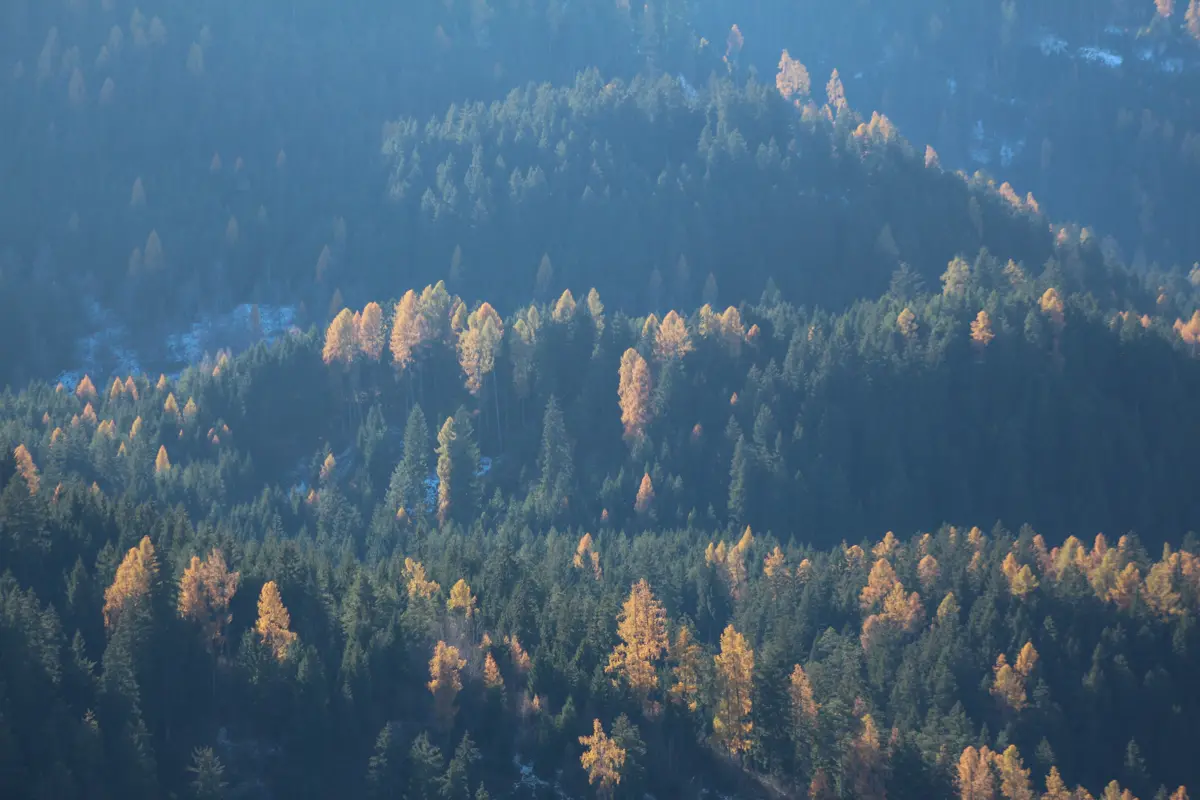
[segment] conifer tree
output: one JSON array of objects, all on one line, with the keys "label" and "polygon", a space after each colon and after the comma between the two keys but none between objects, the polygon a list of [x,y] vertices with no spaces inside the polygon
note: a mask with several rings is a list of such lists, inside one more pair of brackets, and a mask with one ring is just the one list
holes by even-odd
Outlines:
[{"label": "conifer tree", "polygon": [[144,536],[137,546],[130,549],[117,569],[113,582],[105,591],[103,612],[105,627],[111,629],[125,612],[145,602],[157,580],[159,567],[154,547],[148,536]]},{"label": "conifer tree", "polygon": [[343,308],[335,317],[328,327],[326,333],[322,356],[323,361],[327,364],[339,363],[347,366],[352,363],[359,348],[358,339],[358,328],[353,313],[347,308]]},{"label": "conifer tree", "polygon": [[720,642],[720,653],[714,656],[717,682],[716,701],[716,713],[713,720],[713,730],[715,738],[728,753],[735,757],[749,751],[752,744],[753,723],[751,719],[753,683],[754,654],[745,639],[731,624],[723,631]]},{"label": "conifer tree", "polygon": [[449,518],[451,506],[453,472],[454,468],[454,444],[456,437],[454,422],[454,417],[448,417],[438,434],[438,440],[436,472],[438,481],[437,496],[437,516],[440,523],[445,524]]},{"label": "conifer tree", "polygon": [[992,330],[990,317],[985,310],[980,310],[970,327],[972,343],[979,351],[985,349],[995,336]]},{"label": "conifer tree", "polygon": [[961,800],[995,800],[995,784],[992,765],[993,755],[986,746],[979,749],[968,747],[963,751],[958,763],[957,784]]},{"label": "conifer tree", "polygon": [[672,309],[662,320],[655,335],[654,353],[657,360],[661,362],[678,361],[693,349],[692,343],[683,318]]},{"label": "conifer tree", "polygon": [[650,513],[653,507],[655,496],[653,485],[649,473],[645,473],[640,483],[634,506],[635,512],[639,515],[644,516]]},{"label": "conifer tree", "polygon": [[574,469],[570,443],[567,439],[564,417],[553,393],[548,400],[543,420],[543,430],[541,448],[538,461],[541,477],[537,490],[537,504],[542,518],[548,520],[560,512],[567,501],[572,484]]},{"label": "conifer tree", "polygon": [[699,706],[703,649],[695,641],[687,625],[681,625],[670,648],[670,658],[673,663],[672,670],[672,684],[669,691],[672,700],[683,704],[689,712],[696,712]]},{"label": "conifer tree", "polygon": [[298,639],[297,634],[290,630],[290,614],[284,605],[276,581],[268,581],[263,585],[258,602],[258,616],[255,629],[261,641],[272,653],[277,660],[283,662],[287,657],[291,646]]},{"label": "conifer tree", "polygon": [[605,672],[616,674],[630,689],[649,715],[658,705],[651,700],[651,693],[658,688],[657,663],[667,649],[668,643],[665,608],[653,595],[647,581],[643,579],[634,584],[617,618],[619,643],[610,656]]},{"label": "conifer tree", "polygon": [[156,475],[165,475],[171,470],[171,464],[166,450],[165,445],[160,445],[155,461],[155,471]]},{"label": "conifer tree", "polygon": [[599,784],[599,790],[603,796],[611,796],[612,789],[621,782],[621,772],[626,760],[626,752],[612,739],[605,734],[599,719],[594,719],[592,735],[579,737],[579,743],[585,747],[581,757],[581,765],[587,771],[589,784]]},{"label": "conifer tree", "polygon": [[413,362],[416,351],[420,344],[420,319],[417,294],[409,288],[395,307],[393,323],[390,339],[390,349],[393,365],[398,374],[403,374]]},{"label": "conifer tree", "polygon": [[790,57],[788,51],[784,48],[778,67],[778,72],[776,78],[776,87],[782,97],[787,100],[799,103],[807,98],[811,89],[811,82],[809,74],[805,66],[797,60]]},{"label": "conifer tree", "polygon": [[360,318],[356,337],[362,353],[371,361],[379,361],[384,347],[384,338],[382,310],[378,303],[370,302],[364,308]]},{"label": "conifer tree", "polygon": [[181,579],[177,606],[180,617],[199,624],[202,630],[204,643],[210,653],[220,653],[224,640],[224,629],[231,621],[229,607],[240,580],[240,573],[229,571],[222,553],[219,549],[214,549],[203,563],[197,556],[193,556]]},{"label": "conifer tree", "polygon": [[476,598],[471,592],[470,587],[465,580],[460,578],[454,585],[451,590],[447,605],[448,611],[461,613],[466,619],[470,619],[476,611]]},{"label": "conifer tree", "polygon": [[639,441],[645,436],[645,428],[651,419],[650,398],[650,370],[644,358],[634,349],[630,348],[623,354],[620,366],[618,392],[626,440],[633,442]]},{"label": "conifer tree", "polygon": [[406,509],[409,515],[421,515],[425,514],[426,500],[425,482],[432,469],[432,450],[429,432],[424,413],[419,405],[414,405],[405,426],[402,456],[391,477],[385,501],[389,510],[396,514],[401,509]]},{"label": "conifer tree", "polygon": [[443,641],[438,641],[429,666],[431,679],[427,685],[434,697],[436,722],[442,730],[448,730],[452,727],[457,709],[455,703],[458,694],[462,687],[460,672],[467,662],[460,658],[458,648],[448,645]]},{"label": "conifer tree", "polygon": [[13,453],[18,473],[25,482],[30,495],[36,495],[40,487],[40,479],[38,470],[29,451],[24,444],[18,444]]},{"label": "conifer tree", "polygon": [[565,324],[574,319],[576,311],[576,302],[572,294],[569,289],[566,288],[556,303],[552,312],[552,318],[555,323]]}]

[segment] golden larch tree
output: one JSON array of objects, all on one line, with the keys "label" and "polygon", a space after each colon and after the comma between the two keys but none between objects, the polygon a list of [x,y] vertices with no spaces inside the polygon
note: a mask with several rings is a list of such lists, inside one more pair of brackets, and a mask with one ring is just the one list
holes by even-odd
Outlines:
[{"label": "golden larch tree", "polygon": [[24,444],[18,444],[13,453],[18,474],[24,479],[30,495],[36,495],[40,487],[40,479],[38,470],[29,451]]},{"label": "golden larch tree", "polygon": [[651,390],[650,369],[645,360],[637,350],[630,348],[623,355],[620,365],[618,395],[625,438],[630,442],[639,441],[645,436],[645,429],[651,418],[650,396]]},{"label": "golden larch tree", "polygon": [[564,324],[569,322],[574,319],[577,306],[576,302],[570,290],[565,289],[552,310],[552,320],[557,323]]},{"label": "golden larch tree", "polygon": [[670,648],[670,656],[672,663],[672,684],[669,689],[669,694],[673,701],[683,704],[690,713],[697,711],[700,695],[700,686],[703,650],[695,641],[688,626],[684,625],[679,628],[674,642]]},{"label": "golden larch tree", "polygon": [[404,573],[406,581],[406,590],[409,598],[415,598],[430,599],[440,592],[441,586],[435,581],[428,579],[423,564],[406,557],[404,563]]},{"label": "golden larch tree", "polygon": [[1188,7],[1185,14],[1185,22],[1186,28],[1190,35],[1200,42],[1200,0],[1190,0]]},{"label": "golden larch tree", "polygon": [[527,652],[525,651],[516,635],[505,636],[504,641],[509,649],[510,658],[513,664],[520,672],[524,673],[530,670],[532,665],[531,660]]},{"label": "golden larch tree", "polygon": [[394,317],[390,340],[390,348],[393,365],[398,373],[403,373],[413,361],[416,350],[420,344],[420,319],[417,294],[410,288],[402,297],[395,307]]},{"label": "golden larch tree", "polygon": [[434,654],[429,664],[431,679],[427,685],[434,697],[436,722],[441,730],[449,730],[453,725],[456,710],[455,703],[457,695],[462,688],[460,671],[466,665],[466,661],[460,658],[458,648],[448,645],[442,640],[436,644]]},{"label": "golden larch tree", "polygon": [[992,764],[994,756],[986,746],[979,749],[968,747],[964,750],[958,762],[957,775],[957,784],[961,800],[995,800],[995,783]]},{"label": "golden larch tree", "polygon": [[276,581],[269,581],[263,585],[258,602],[258,616],[255,629],[261,641],[280,663],[286,659],[290,648],[297,639],[297,634],[290,630],[290,614],[284,605]]},{"label": "golden larch tree", "polygon": [[801,665],[795,664],[789,679],[789,696],[792,712],[796,719],[810,725],[816,722],[819,707],[815,701],[810,680]]},{"label": "golden larch tree", "polygon": [[847,761],[847,770],[855,797],[861,800],[886,800],[885,778],[886,756],[880,746],[879,733],[871,715],[866,713],[861,719],[862,729],[859,735],[852,741]]},{"label": "golden larch tree", "polygon": [[195,555],[181,578],[177,606],[181,618],[200,624],[203,634],[203,640],[210,653],[216,653],[220,651],[224,642],[224,629],[231,621],[229,607],[240,580],[240,573],[230,571],[220,550],[215,548],[203,563]]},{"label": "golden larch tree", "polygon": [[1045,780],[1046,791],[1042,796],[1041,800],[1072,800],[1072,793],[1069,791],[1056,766],[1051,766],[1050,770]]},{"label": "golden larch tree", "polygon": [[322,358],[325,364],[339,363],[348,365],[353,361],[358,347],[358,331],[353,312],[344,307],[334,318],[327,329],[322,354]]},{"label": "golden larch tree", "polygon": [[1027,698],[1024,679],[1020,673],[1008,664],[1006,656],[1002,653],[998,657],[993,669],[994,677],[991,692],[1001,703],[1013,711],[1019,712],[1027,706]]},{"label": "golden larch tree", "polygon": [[964,295],[968,287],[971,275],[971,268],[968,262],[960,256],[956,257],[950,261],[946,270],[941,277],[943,285],[943,295],[949,297],[960,297]]},{"label": "golden larch tree", "polygon": [[925,555],[918,564],[917,574],[923,590],[927,592],[931,590],[938,580],[940,576],[940,567],[936,558],[931,555]]},{"label": "golden larch tree", "polygon": [[165,445],[160,445],[155,461],[155,475],[163,475],[169,473],[171,468],[171,464],[166,450]]},{"label": "golden larch tree", "polygon": [[359,322],[357,334],[358,343],[362,353],[371,361],[376,361],[380,360],[384,346],[383,315],[380,305],[375,302],[370,302],[364,307]]},{"label": "golden larch tree", "polygon": [[789,56],[788,49],[783,49],[777,72],[776,87],[783,99],[798,103],[809,96],[811,89],[811,80],[807,69],[801,62]]},{"label": "golden larch tree", "polygon": [[754,654],[743,636],[730,623],[721,635],[720,652],[714,658],[717,682],[717,707],[713,722],[714,736],[724,749],[734,757],[748,751],[752,743],[751,736],[754,727],[751,719],[753,684]]},{"label": "golden larch tree", "polygon": [[604,796],[611,796],[612,789],[620,783],[622,770],[626,756],[625,750],[605,734],[599,719],[594,719],[593,732],[590,736],[579,737],[579,743],[585,747],[581,757],[581,766],[587,771],[589,784],[599,784],[599,791]]},{"label": "golden larch tree", "polygon": [[636,513],[643,516],[647,514],[652,510],[655,498],[655,493],[650,475],[645,473],[640,483],[634,506]]},{"label": "golden larch tree", "polygon": [[452,587],[447,604],[448,611],[461,613],[467,619],[472,618],[476,610],[476,596],[471,593],[470,587],[465,580],[460,578]]},{"label": "golden larch tree", "polygon": [[82,400],[86,401],[97,397],[97,392],[93,383],[89,376],[85,374],[78,384],[75,391],[76,396]]},{"label": "golden larch tree", "polygon": [[1030,781],[1030,770],[1024,768],[1022,760],[1016,745],[1009,745],[1002,755],[998,756],[996,760],[996,766],[1000,779],[1000,793],[1007,800],[1035,800]]},{"label": "golden larch tree", "polygon": [[940,159],[935,149],[931,146],[927,144],[925,152],[925,167],[929,169],[936,169],[940,168]]},{"label": "golden larch tree", "polygon": [[770,580],[786,577],[788,573],[785,556],[777,544],[774,549],[770,552],[764,560],[763,572],[764,576]]},{"label": "golden larch tree", "polygon": [[665,610],[660,602],[655,598],[647,581],[643,579],[635,583],[617,618],[618,624],[617,634],[621,641],[610,655],[605,671],[610,674],[615,673],[629,688],[634,697],[638,699],[649,714],[656,708],[649,695],[658,687],[657,665],[668,646]]},{"label": "golden larch tree", "polygon": [[901,334],[906,338],[911,338],[916,334],[917,326],[915,314],[906,306],[897,316],[897,328]]},{"label": "golden larch tree", "polygon": [[827,83],[826,90],[828,104],[832,109],[835,114],[848,106],[847,104],[844,87],[837,69],[835,68],[832,72],[829,82]]},{"label": "golden larch tree", "polygon": [[103,612],[105,627],[112,628],[123,613],[148,597],[157,579],[159,569],[155,549],[148,536],[144,536],[136,547],[130,549],[118,567],[113,583],[105,590]]},{"label": "golden larch tree", "polygon": [[485,376],[493,372],[496,356],[502,343],[504,326],[501,318],[489,303],[485,302],[477,309],[468,315],[466,326],[458,340],[459,361],[466,377],[466,386],[471,393],[477,395],[481,390]]},{"label": "golden larch tree", "polygon": [[596,288],[591,288],[587,296],[586,301],[587,311],[593,322],[598,340],[603,334],[605,327],[604,306]]},{"label": "golden larch tree", "polygon": [[448,520],[451,507],[451,483],[453,462],[452,449],[456,435],[453,417],[448,417],[438,433],[438,456],[436,464],[436,474],[438,479],[437,494],[437,519],[443,524]]},{"label": "golden larch tree", "polygon": [[1162,18],[1168,20],[1174,15],[1174,0],[1155,0],[1156,12]]},{"label": "golden larch tree", "polygon": [[994,338],[990,317],[985,310],[980,310],[975,319],[971,324],[970,329],[973,346],[978,350],[982,351]]},{"label": "golden larch tree", "polygon": [[886,558],[880,558],[874,564],[869,574],[867,583],[862,590],[859,597],[860,607],[865,611],[871,610],[892,591],[893,587],[898,583],[896,573]]},{"label": "golden larch tree", "polygon": [[1065,322],[1064,309],[1064,305],[1060,295],[1055,288],[1052,287],[1047,289],[1040,299],[1039,304],[1042,311],[1051,321],[1055,328],[1061,330]]},{"label": "golden larch tree", "polygon": [[662,320],[655,335],[654,355],[657,360],[661,362],[680,360],[694,348],[684,320],[676,311],[671,310]]},{"label": "golden larch tree", "polygon": [[492,654],[488,652],[485,657],[483,672],[483,676],[485,687],[490,690],[502,690],[504,687],[504,682],[496,661]]}]

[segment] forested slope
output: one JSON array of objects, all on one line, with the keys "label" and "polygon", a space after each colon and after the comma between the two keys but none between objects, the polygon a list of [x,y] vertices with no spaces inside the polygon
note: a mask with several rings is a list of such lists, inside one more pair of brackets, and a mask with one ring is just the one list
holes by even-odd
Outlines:
[{"label": "forested slope", "polygon": [[796,309],[769,292],[758,305],[636,319],[604,310],[599,293],[526,307],[504,320],[487,303],[470,309],[439,286],[338,315],[324,336],[304,335],[155,384],[139,377],[4,396],[0,559],[6,565],[4,687],[3,775],[21,796],[205,791],[219,783],[241,794],[469,797],[480,783],[504,797],[520,763],[574,795],[592,789],[692,796],[702,788],[829,797],[946,797],[976,778],[1009,798],[1051,774],[1100,792],[1114,779],[1141,795],[1195,780],[1185,755],[1197,699],[1191,686],[1196,603],[1195,508],[1186,503],[1197,322],[1120,313],[985,258],[951,263],[938,293],[902,288],[840,314]]}]

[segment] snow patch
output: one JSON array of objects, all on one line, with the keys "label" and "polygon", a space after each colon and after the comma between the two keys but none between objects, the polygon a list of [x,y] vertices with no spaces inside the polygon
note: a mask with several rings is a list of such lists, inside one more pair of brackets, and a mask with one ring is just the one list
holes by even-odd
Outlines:
[{"label": "snow patch", "polygon": [[1121,66],[1123,62],[1123,57],[1111,51],[1105,49],[1088,46],[1079,48],[1078,55],[1085,60],[1100,64],[1112,68],[1116,68]]}]

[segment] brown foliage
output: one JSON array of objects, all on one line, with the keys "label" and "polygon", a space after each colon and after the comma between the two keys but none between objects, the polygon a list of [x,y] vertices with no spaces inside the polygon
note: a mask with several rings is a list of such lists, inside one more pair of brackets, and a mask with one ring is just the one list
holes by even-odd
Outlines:
[{"label": "brown foliage", "polygon": [[623,354],[620,366],[618,393],[626,439],[632,442],[643,439],[646,426],[651,419],[650,398],[651,384],[649,367],[643,357],[634,349],[630,348]]},{"label": "brown foliage", "polygon": [[436,644],[434,654],[429,663],[429,667],[431,679],[427,685],[434,697],[435,707],[435,718],[439,728],[446,731],[452,727],[457,709],[455,703],[457,695],[462,688],[460,671],[466,665],[466,661],[460,658],[458,648],[449,646],[442,640]]},{"label": "brown foliage", "polygon": [[197,623],[202,627],[204,644],[211,654],[219,652],[223,644],[225,626],[233,619],[229,613],[229,606],[240,580],[240,572],[229,572],[222,551],[214,548],[205,562],[193,556],[181,579],[177,606],[180,617]]},{"label": "brown foliage", "polygon": [[33,461],[30,453],[24,444],[18,444],[13,453],[18,474],[25,480],[30,495],[36,495],[40,487],[40,479],[38,470]]},{"label": "brown foliage", "polygon": [[103,612],[105,627],[110,629],[115,626],[121,615],[148,597],[157,579],[158,571],[158,564],[154,548],[148,536],[144,536],[137,547],[130,548],[117,570],[113,583],[105,590]]}]

